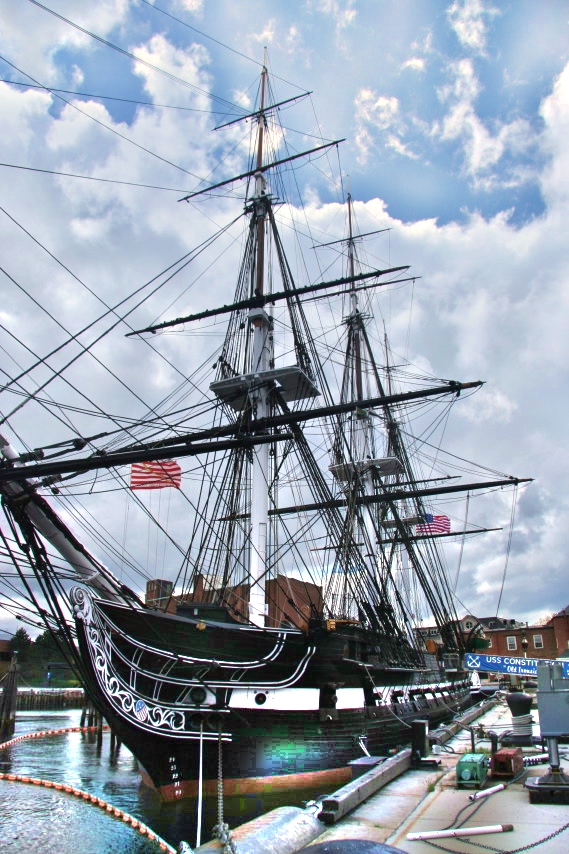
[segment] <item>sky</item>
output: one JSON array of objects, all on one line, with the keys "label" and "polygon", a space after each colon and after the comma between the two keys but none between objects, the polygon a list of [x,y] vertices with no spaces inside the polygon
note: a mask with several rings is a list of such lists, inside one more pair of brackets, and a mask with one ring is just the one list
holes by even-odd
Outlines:
[{"label": "sky", "polygon": [[[0,320],[6,374],[46,353],[99,312],[189,250],[236,211],[234,200],[221,198],[209,223],[200,208],[177,203],[203,179],[219,181],[243,165],[242,125],[215,132],[213,128],[251,110],[265,49],[276,97],[280,102],[311,91],[311,97],[282,107],[281,120],[294,150],[346,139],[310,176],[299,171],[312,225],[340,238],[343,214],[339,202],[349,185],[360,230],[390,229],[373,250],[381,263],[409,264],[417,278],[405,314],[395,308],[384,318],[399,341],[405,340],[410,361],[437,377],[485,381],[484,389],[457,408],[458,426],[450,436],[455,451],[500,472],[535,479],[518,497],[512,533],[510,493],[477,518],[477,524],[504,528],[499,534],[476,538],[460,569],[458,611],[535,622],[569,605],[569,459],[567,451],[569,336],[569,266],[566,231],[569,212],[569,10],[566,2],[444,0],[270,0],[100,0],[95,5],[73,0],[0,0],[0,101],[3,119],[0,164],[0,231],[3,249]],[[114,413],[138,412],[134,395],[165,396],[180,381],[156,354],[145,358],[123,331],[100,344],[94,374],[85,375],[81,360],[69,368],[70,377],[90,393],[106,390],[109,364],[125,364],[125,387],[108,389]],[[68,439],[66,424],[27,418],[24,408],[3,426],[16,446]],[[218,282],[151,303],[161,320],[230,296]],[[163,344],[169,357],[200,360],[204,342],[173,335]],[[58,354],[33,375],[46,380],[65,360]],[[19,403],[12,392],[1,406],[3,417]],[[133,322],[148,323],[156,317],[133,313]],[[126,523],[108,515],[109,530]]]}]

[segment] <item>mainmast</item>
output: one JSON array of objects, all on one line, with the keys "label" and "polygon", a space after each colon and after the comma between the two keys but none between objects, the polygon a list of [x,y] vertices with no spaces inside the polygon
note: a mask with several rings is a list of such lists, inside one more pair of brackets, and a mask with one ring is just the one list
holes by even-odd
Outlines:
[{"label": "mainmast", "polygon": [[[348,192],[347,202],[348,235],[343,241],[347,248],[348,267],[346,278],[348,285],[349,314],[344,321],[348,329],[344,375],[342,384],[341,399],[344,404],[349,401],[361,403],[346,419],[339,417],[334,448],[335,459],[330,468],[334,476],[341,485],[347,501],[347,516],[345,532],[346,542],[337,557],[341,564],[347,561],[342,549],[349,550],[349,541],[365,541],[363,552],[371,562],[368,566],[377,584],[381,587],[381,570],[378,546],[380,531],[377,519],[377,509],[372,506],[358,507],[360,498],[373,496],[375,489],[375,478],[398,473],[401,469],[400,461],[390,457],[376,458],[374,433],[369,412],[365,407],[369,383],[365,382],[367,372],[372,366],[365,338],[365,319],[360,309],[358,290],[356,286],[356,258],[352,198]],[[362,356],[365,351],[365,366]],[[383,396],[383,390],[380,386],[379,391]],[[348,560],[347,570],[351,571]]]},{"label": "mainmast", "polygon": [[[252,450],[251,490],[250,567],[249,619],[255,625],[264,626],[266,609],[265,600],[265,585],[267,562],[267,543],[269,500],[269,445],[265,444]],[[266,183],[262,170],[265,117],[265,98],[267,78],[267,68],[263,67],[261,78],[260,106],[258,115],[257,170],[255,174],[255,195],[252,200],[257,235],[254,273],[255,295],[264,296],[265,223],[269,201],[265,193]],[[272,320],[263,307],[249,310],[249,319],[253,328],[252,374],[261,373],[269,369],[272,358]],[[250,397],[253,418],[266,418],[269,413],[269,386],[260,382],[251,389]]]},{"label": "mainmast", "polygon": [[363,391],[361,357],[361,348],[360,333],[361,315],[359,311],[358,294],[355,288],[354,278],[355,276],[355,247],[353,234],[352,215],[352,200],[351,193],[348,193],[347,201],[348,211],[348,238],[347,242],[348,250],[348,277],[351,281],[350,294],[351,311],[350,320],[353,324],[355,369],[355,379],[357,400],[362,400],[364,396]]},{"label": "mainmast", "polygon": [[[362,314],[359,308],[359,296],[354,282],[355,272],[355,243],[353,231],[352,212],[352,200],[351,193],[348,193],[347,199],[348,219],[348,237],[347,241],[348,255],[348,278],[352,281],[349,292],[351,312],[346,321],[351,330],[353,353],[353,365],[352,394],[357,402],[364,400],[361,334],[363,322]],[[369,418],[368,413],[363,410],[354,412],[355,424],[355,459],[363,460],[366,455],[371,457]],[[366,475],[367,482],[372,478],[369,471]]]}]

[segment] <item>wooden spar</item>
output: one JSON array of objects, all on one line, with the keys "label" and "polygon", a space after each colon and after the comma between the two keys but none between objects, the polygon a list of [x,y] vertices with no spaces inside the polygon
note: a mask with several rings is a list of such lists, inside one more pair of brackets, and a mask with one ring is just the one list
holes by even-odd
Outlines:
[{"label": "wooden spar", "polygon": [[[306,97],[312,94],[312,91],[308,91],[301,94],[270,105],[263,110],[265,115],[274,110],[286,104],[293,103]],[[256,118],[258,119],[263,111],[261,109],[256,111],[239,117],[223,124],[217,126],[212,129],[215,131],[220,130],[242,121],[246,121],[251,118]]]},{"label": "wooden spar", "polygon": [[[254,297],[242,300],[232,304],[210,309],[191,315],[164,322],[128,333],[125,337],[130,337],[148,332],[154,333],[159,330],[180,324],[245,309],[259,308],[272,303],[293,297],[312,293],[329,288],[362,281],[373,277],[401,272],[409,269],[409,265],[405,265],[382,270],[377,270],[351,277],[345,277],[334,280],[272,293],[263,296],[262,291]],[[385,281],[373,286],[381,286],[395,283],[392,281]]]},{"label": "wooden spar", "polygon": [[420,498],[445,494],[486,489],[493,489],[505,486],[519,485],[521,483],[532,482],[533,478],[516,478],[512,478],[493,481],[473,483],[444,487],[437,487],[415,490],[395,490],[373,495],[362,495],[352,499],[348,503],[347,499],[334,499],[330,501],[320,502],[302,505],[295,505],[271,510],[270,515],[279,515],[324,509],[342,508],[352,504],[366,505],[389,502],[393,502],[410,498]]},{"label": "wooden spar", "polygon": [[[503,530],[503,528],[478,528],[476,529],[468,530],[452,531],[448,533],[434,533],[422,535],[414,535],[408,534],[405,541],[414,541],[427,540],[431,541],[437,539],[476,534],[499,531]],[[320,547],[314,547],[310,548],[311,552],[336,550],[340,548],[340,544],[334,544]],[[381,539],[381,545],[389,545],[395,543],[401,543],[402,541],[398,539]],[[360,546],[364,544],[356,543]],[[225,519],[220,520],[225,522]]]},{"label": "wooden spar", "polygon": [[[363,239],[365,237],[372,236],[389,231],[391,231],[391,228],[383,228],[385,229],[380,229],[369,232],[359,233],[351,238],[352,242]],[[311,247],[312,249],[329,247],[340,243],[345,244],[349,242],[350,238],[344,238],[346,237],[324,243],[315,244]]]},{"label": "wooden spar", "polygon": [[[284,158],[272,162],[261,167],[261,171],[264,172],[274,167],[337,145],[346,140],[344,139],[338,139],[312,149]],[[196,191],[182,198],[178,201],[188,201],[197,196],[210,191],[230,184],[234,182],[245,178],[254,176],[258,170],[256,166],[254,169],[240,174],[231,178]]]},{"label": "wooden spar", "polygon": [[271,429],[338,414],[393,405],[404,402],[448,393],[459,394],[464,390],[480,387],[484,382],[476,381],[465,383],[451,381],[443,386],[350,402],[308,410],[284,413],[279,415],[251,421],[248,435],[238,439],[233,445],[221,444],[199,445],[194,443],[201,441],[239,434],[243,428],[241,424],[231,424],[145,445],[129,446],[119,451],[110,453],[103,452],[91,457],[65,461],[37,463],[20,468],[0,469],[0,483],[12,480],[24,480],[30,477],[43,477],[55,474],[67,474],[105,468],[137,462],[166,459],[172,456],[181,457],[227,449],[240,446],[244,447],[266,441],[278,441],[283,434],[273,434],[269,437],[262,435]]},{"label": "wooden spar", "polygon": [[[169,459],[173,454],[171,447],[164,449],[157,449],[150,454],[144,449],[124,451],[71,461],[57,461],[22,467],[0,469],[0,484],[10,482],[26,480],[32,477],[77,473],[155,460]],[[253,436],[246,436],[236,439],[192,445],[187,445],[176,450],[174,455],[178,457],[197,455],[223,450],[232,450],[238,448],[245,448],[293,439],[293,433],[275,433]]]},{"label": "wooden spar", "polygon": [[[333,509],[356,505],[367,505],[394,502],[411,498],[423,498],[438,495],[486,489],[495,489],[506,486],[516,486],[520,484],[532,482],[534,478],[516,478],[512,477],[494,481],[480,482],[444,487],[409,490],[396,489],[378,494],[357,496],[349,499],[334,499],[327,501],[270,509],[269,516],[276,516],[327,509]],[[224,517],[223,521],[246,518],[248,514],[240,514],[229,517]],[[430,534],[425,539],[432,539],[434,535]],[[458,532],[451,532],[452,536]],[[468,531],[459,533],[472,533]]]}]

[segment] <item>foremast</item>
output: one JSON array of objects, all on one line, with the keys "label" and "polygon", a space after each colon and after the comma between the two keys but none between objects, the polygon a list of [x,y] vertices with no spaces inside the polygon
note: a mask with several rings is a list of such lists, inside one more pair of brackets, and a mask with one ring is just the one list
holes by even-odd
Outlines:
[{"label": "foremast", "polygon": [[[235,413],[241,434],[250,436],[255,445],[245,454],[236,451],[230,468],[232,472],[227,481],[229,519],[217,519],[226,531],[217,541],[227,544],[235,562],[233,569],[227,562],[223,572],[213,570],[217,583],[210,582],[210,592],[227,604],[226,596],[240,598],[239,613],[256,626],[265,627],[267,614],[267,584],[276,574],[276,533],[269,528],[271,502],[275,501],[276,480],[275,474],[276,462],[275,441],[283,437],[269,429],[255,428],[254,424],[269,421],[275,411],[288,412],[288,404],[298,400],[317,396],[319,392],[314,383],[311,362],[301,329],[303,318],[274,218],[271,193],[267,191],[266,172],[276,164],[265,164],[265,138],[268,114],[275,109],[275,104],[267,106],[268,72],[263,66],[260,82],[259,109],[253,114],[258,124],[254,167],[248,175],[253,179],[253,194],[247,198],[245,212],[250,218],[249,238],[238,284],[238,293],[250,303],[245,307],[237,297],[218,368],[218,378],[209,387],[229,411]],[[285,297],[289,314],[301,316],[292,321],[296,365],[275,368],[272,303],[272,280],[267,273],[270,263],[266,244],[270,237],[284,289],[276,298]],[[247,480],[250,488],[249,507],[249,523],[243,550],[238,547],[239,534],[235,525]],[[249,328],[252,336],[242,349],[234,342],[247,337]],[[243,566],[242,582],[235,583],[237,566]]]},{"label": "foremast", "polygon": [[[269,444],[263,444],[255,448],[252,456],[251,489],[250,566],[249,620],[255,625],[265,626],[266,598],[265,583],[267,567],[267,546],[269,502]],[[267,68],[262,67],[260,105],[258,120],[258,137],[255,182],[255,193],[252,202],[257,237],[256,244],[256,262],[254,271],[255,294],[263,297],[265,289],[264,259],[265,253],[265,225],[269,200],[266,194],[266,183],[262,170],[265,121],[265,98],[267,79]],[[273,352],[272,323],[269,315],[264,308],[250,309],[249,316],[253,329],[252,373],[260,375],[268,370],[272,360]],[[253,418],[266,418],[269,414],[269,387],[263,383],[259,383],[251,389],[251,404]]]}]

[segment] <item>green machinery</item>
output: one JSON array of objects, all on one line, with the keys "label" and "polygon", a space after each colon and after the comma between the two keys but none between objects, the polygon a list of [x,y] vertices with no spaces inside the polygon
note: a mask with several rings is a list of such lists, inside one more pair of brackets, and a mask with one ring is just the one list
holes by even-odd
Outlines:
[{"label": "green machinery", "polygon": [[456,767],[456,776],[458,788],[468,787],[481,788],[486,781],[488,775],[489,763],[489,756],[481,753],[466,753],[459,760]]}]

